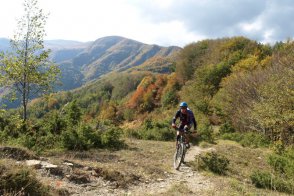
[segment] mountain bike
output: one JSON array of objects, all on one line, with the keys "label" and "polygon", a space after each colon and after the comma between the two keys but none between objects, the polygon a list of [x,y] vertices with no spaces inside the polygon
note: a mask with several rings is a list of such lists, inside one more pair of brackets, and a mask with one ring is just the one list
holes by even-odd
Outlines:
[{"label": "mountain bike", "polygon": [[[188,133],[192,133],[190,131],[186,130],[184,130],[184,133],[179,136],[181,137],[179,137],[177,145],[175,154],[174,155],[174,167],[177,171],[181,165],[181,163],[184,163],[184,160],[187,149],[186,144],[186,139],[185,135],[190,134]],[[177,127],[176,129],[178,129]]]}]

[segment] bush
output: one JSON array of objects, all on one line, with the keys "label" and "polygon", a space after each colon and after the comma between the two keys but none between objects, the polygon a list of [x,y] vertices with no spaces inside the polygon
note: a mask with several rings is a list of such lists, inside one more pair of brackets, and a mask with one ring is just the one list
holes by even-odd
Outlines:
[{"label": "bush", "polygon": [[291,148],[287,148],[284,153],[280,155],[281,154],[273,154],[268,157],[268,162],[273,168],[278,175],[283,176],[294,179],[294,150]]},{"label": "bush", "polygon": [[17,144],[18,143],[25,147],[38,153],[40,153],[44,150],[53,148],[60,139],[60,137],[52,134],[50,132],[46,134],[48,135],[43,135],[35,133],[36,134],[24,134],[20,136],[17,140]]},{"label": "bush", "polygon": [[272,177],[270,173],[266,172],[255,171],[250,177],[253,184],[258,188],[265,188],[270,189],[271,187]]},{"label": "bush", "polygon": [[131,129],[127,128],[129,129],[124,129],[123,134],[124,132],[124,136],[128,138],[143,139],[141,138],[140,137],[139,132],[138,131],[134,129]]},{"label": "bush", "polygon": [[170,128],[170,123],[166,121],[153,121],[150,119],[146,119],[144,122],[142,127],[137,130],[129,129],[130,130],[125,130],[125,134],[127,137],[131,137],[139,139],[151,140],[164,141],[170,141],[175,140],[175,136],[176,134],[174,130]]},{"label": "bush", "polygon": [[210,124],[203,124],[201,125],[200,125],[199,129],[198,133],[199,132],[201,139],[210,143],[214,143],[215,140],[212,127]]},{"label": "bush", "polygon": [[69,150],[87,150],[93,147],[97,147],[101,146],[101,137],[99,133],[94,130],[89,126],[82,124],[80,126],[76,127],[69,128],[68,130],[63,132],[61,138],[62,143],[63,147],[64,147]]},{"label": "bush", "polygon": [[244,146],[257,148],[258,147],[268,147],[270,144],[270,140],[264,135],[259,133],[251,132],[247,132],[249,133],[245,133],[244,136],[240,142],[241,145]]},{"label": "bush", "polygon": [[282,153],[277,154],[273,154],[268,157],[268,162],[270,166],[274,169],[273,173],[264,172],[260,171],[256,171],[250,176],[253,184],[255,184],[256,187],[277,190],[281,192],[292,193],[293,195],[294,191],[294,152],[293,148],[288,147],[290,148],[286,149],[285,148],[282,152]]},{"label": "bush", "polygon": [[176,90],[171,90],[162,95],[161,102],[162,106],[165,107],[175,105],[178,103],[178,98],[176,92]]},{"label": "bush", "polygon": [[255,147],[253,148],[262,147],[267,147],[270,145],[270,141],[266,136],[259,133],[251,132],[244,133],[238,132],[235,132],[231,133],[225,133],[220,136],[221,138],[238,142],[243,146],[248,147]]},{"label": "bush", "polygon": [[229,160],[225,157],[222,155],[220,155],[215,152],[208,152],[203,155],[202,154],[196,157],[195,156],[195,160],[192,165],[193,165],[193,168],[197,170],[208,170],[220,175],[224,175],[228,169],[229,164]]},{"label": "bush", "polygon": [[281,155],[285,152],[285,146],[281,140],[277,140],[279,141],[274,142],[273,147],[273,151],[278,154]]},{"label": "bush", "polygon": [[172,130],[168,128],[164,128],[160,129],[158,128],[155,128],[146,130],[141,130],[140,129],[139,134],[142,139],[150,140],[165,141],[170,141],[175,139],[175,132]]},{"label": "bush", "polygon": [[121,138],[122,131],[120,129],[113,127],[106,130],[106,131],[102,133],[101,138],[101,143],[103,147],[114,148],[118,149],[118,148],[122,147],[124,143],[123,142],[120,138]]},{"label": "bush", "polygon": [[280,191],[281,192],[292,193],[293,195],[294,191],[294,181],[292,180],[284,179],[280,177],[275,176],[272,174],[268,172],[255,171],[250,177],[252,182],[255,186],[259,188],[263,188]]},{"label": "bush", "polygon": [[278,155],[270,155],[268,159],[268,163],[273,167],[276,172],[284,174],[286,170],[286,166],[288,165],[288,159],[285,157]]},{"label": "bush", "polygon": [[219,130],[220,134],[230,133],[234,133],[235,131],[233,127],[228,123],[227,122],[221,125]]},{"label": "bush", "polygon": [[225,133],[222,135],[221,136],[222,139],[236,141],[236,142],[240,142],[243,138],[243,135],[241,133],[237,132],[233,133]]}]

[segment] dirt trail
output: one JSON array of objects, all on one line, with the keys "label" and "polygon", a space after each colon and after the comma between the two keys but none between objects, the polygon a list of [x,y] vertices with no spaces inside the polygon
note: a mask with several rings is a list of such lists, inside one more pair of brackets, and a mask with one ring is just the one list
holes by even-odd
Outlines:
[{"label": "dirt trail", "polygon": [[[145,186],[138,187],[131,188],[128,193],[131,195],[143,195],[147,193],[151,195],[156,195],[164,193],[168,191],[173,185],[177,184],[182,183],[186,184],[188,188],[191,192],[191,195],[194,195],[204,190],[204,189],[208,189],[212,188],[213,184],[203,176],[197,172],[192,170],[188,165],[182,164],[179,170],[173,170],[173,173],[166,179],[160,181],[156,183],[148,184],[143,185]],[[198,155],[205,150],[201,148],[197,146],[192,146],[191,149],[187,152],[185,160],[188,163],[194,160],[195,155]],[[214,150],[212,149],[204,149],[206,150],[204,151],[210,150]]]},{"label": "dirt trail", "polygon": [[[85,196],[100,195],[158,195],[166,193],[169,190],[175,185],[180,184],[185,184],[191,192],[191,195],[194,195],[201,192],[201,191],[213,188],[213,184],[207,179],[203,176],[197,172],[193,171],[188,165],[182,164],[179,170],[175,170],[171,173],[167,174],[168,177],[164,179],[158,179],[154,182],[144,182],[128,187],[128,189],[117,189],[109,183],[101,180],[95,180],[94,183],[89,184],[85,185],[79,185],[72,183],[68,183],[65,188],[71,191],[71,195],[81,195]],[[185,160],[188,163],[194,160],[195,155],[199,154],[204,151],[213,150],[214,149],[203,149],[197,146],[192,146],[190,150],[187,153]],[[172,162],[171,165],[172,168]]]}]

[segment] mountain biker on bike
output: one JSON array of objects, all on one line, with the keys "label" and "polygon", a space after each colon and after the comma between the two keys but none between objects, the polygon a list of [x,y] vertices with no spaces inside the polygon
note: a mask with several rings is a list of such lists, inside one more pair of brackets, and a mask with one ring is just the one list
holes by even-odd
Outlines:
[{"label": "mountain biker on bike", "polygon": [[[189,142],[189,137],[186,136],[185,132],[189,131],[189,130],[192,126],[192,122],[194,125],[194,130],[198,129],[197,128],[197,123],[194,116],[193,112],[188,108],[188,104],[185,102],[181,102],[180,104],[180,108],[176,113],[172,120],[172,126],[173,128],[177,128],[177,135],[176,146],[178,145],[178,141],[180,137],[183,133],[186,138],[186,145],[188,149],[190,147]],[[178,117],[180,119],[180,123],[179,127],[177,127],[175,123]]]}]

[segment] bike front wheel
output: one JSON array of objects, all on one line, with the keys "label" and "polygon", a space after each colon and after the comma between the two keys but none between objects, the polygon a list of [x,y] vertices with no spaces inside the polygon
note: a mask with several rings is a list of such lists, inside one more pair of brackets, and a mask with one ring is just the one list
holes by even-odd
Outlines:
[{"label": "bike front wheel", "polygon": [[181,144],[178,144],[174,157],[174,167],[177,171],[178,170],[184,158],[185,148],[183,143],[179,143]]}]

